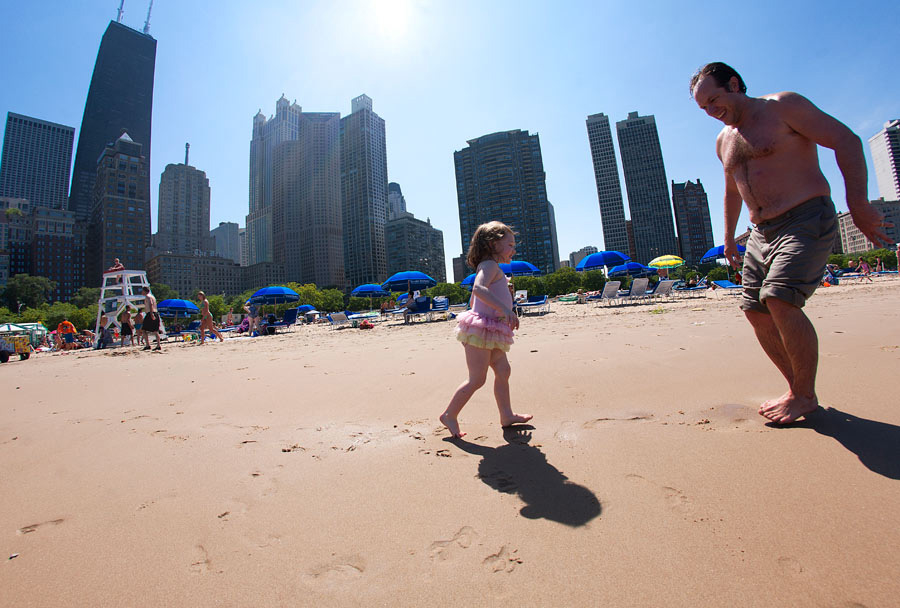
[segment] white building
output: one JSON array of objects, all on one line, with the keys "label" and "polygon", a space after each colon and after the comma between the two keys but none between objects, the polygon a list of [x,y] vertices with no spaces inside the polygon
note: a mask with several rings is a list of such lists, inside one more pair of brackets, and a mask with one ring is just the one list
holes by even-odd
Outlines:
[{"label": "white building", "polygon": [[869,140],[876,176],[881,198],[891,201],[900,200],[900,120],[895,119],[885,123],[884,128]]}]

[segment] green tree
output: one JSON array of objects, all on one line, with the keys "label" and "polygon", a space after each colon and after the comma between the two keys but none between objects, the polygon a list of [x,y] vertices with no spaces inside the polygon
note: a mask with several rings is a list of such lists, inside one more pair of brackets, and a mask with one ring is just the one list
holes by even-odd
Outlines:
[{"label": "green tree", "polygon": [[76,309],[69,317],[69,319],[79,330],[86,329],[93,331],[95,327],[97,315],[97,305],[95,304],[92,306]]},{"label": "green tree", "polygon": [[57,327],[63,320],[67,318],[71,321],[78,309],[76,306],[70,303],[54,302],[49,308],[46,315],[46,325],[52,329]]},{"label": "green tree", "polygon": [[[19,320],[22,322],[29,323],[39,322],[47,326],[47,316],[50,308],[49,304],[44,303],[40,307],[34,308],[25,308],[19,316]],[[49,329],[55,329],[55,326]]]},{"label": "green tree", "polygon": [[18,274],[8,280],[3,293],[3,299],[6,306],[12,310],[18,310],[19,304],[23,304],[29,308],[37,308],[48,301],[57,283],[44,277],[33,277],[26,274]]},{"label": "green tree", "polygon": [[726,280],[729,276],[729,270],[723,265],[718,265],[709,271],[707,275],[709,281],[720,280]]},{"label": "green tree", "polygon": [[[581,287],[581,278],[576,270],[570,267],[564,267],[557,271],[543,277],[543,282],[546,289],[546,295],[551,297],[569,293],[576,291]],[[543,294],[533,294],[537,296]]]},{"label": "green tree", "polygon": [[0,306],[0,323],[15,323],[18,319],[18,314],[14,313],[8,308],[4,306]]},{"label": "green tree", "polygon": [[81,287],[72,298],[69,302],[79,308],[85,308],[93,305],[96,306],[99,300],[100,294],[100,288]]},{"label": "green tree", "polygon": [[151,284],[150,289],[152,293],[156,298],[158,302],[168,299],[175,299],[179,298],[178,292],[166,284]]},{"label": "green tree", "polygon": [[545,283],[545,277],[520,276],[511,278],[515,290],[524,290],[528,291],[529,295],[544,295],[548,293]]},{"label": "green tree", "polygon": [[357,297],[350,297],[347,307],[347,310],[352,311],[358,311],[369,310],[372,305],[373,300],[369,298]]},{"label": "green tree", "polygon": [[601,270],[590,270],[582,272],[582,288],[586,291],[599,291],[603,289],[606,282],[606,278],[604,274]]},{"label": "green tree", "polygon": [[339,311],[344,309],[344,295],[339,289],[327,289],[321,292],[321,303],[316,309],[325,312],[332,312]]}]

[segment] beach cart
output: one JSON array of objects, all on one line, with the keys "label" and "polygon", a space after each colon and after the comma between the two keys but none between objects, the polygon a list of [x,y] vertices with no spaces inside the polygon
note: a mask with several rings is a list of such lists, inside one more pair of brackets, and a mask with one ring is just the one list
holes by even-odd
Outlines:
[{"label": "beach cart", "polygon": [[31,348],[28,334],[0,333],[0,363],[6,363],[12,354],[18,354],[21,361],[30,358]]}]

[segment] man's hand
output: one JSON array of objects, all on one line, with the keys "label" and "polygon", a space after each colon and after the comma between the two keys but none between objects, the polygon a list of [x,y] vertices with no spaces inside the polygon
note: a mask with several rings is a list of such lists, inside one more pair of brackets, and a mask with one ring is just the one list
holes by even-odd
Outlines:
[{"label": "man's hand", "polygon": [[737,269],[739,266],[741,261],[741,257],[736,244],[733,238],[726,238],[724,244],[724,254],[727,261],[733,268]]},{"label": "man's hand", "polygon": [[893,227],[892,223],[884,221],[883,214],[877,210],[874,206],[867,202],[856,205],[849,206],[851,215],[855,225],[866,237],[866,238],[877,246],[882,246],[890,247],[893,243],[884,231],[884,228]]}]

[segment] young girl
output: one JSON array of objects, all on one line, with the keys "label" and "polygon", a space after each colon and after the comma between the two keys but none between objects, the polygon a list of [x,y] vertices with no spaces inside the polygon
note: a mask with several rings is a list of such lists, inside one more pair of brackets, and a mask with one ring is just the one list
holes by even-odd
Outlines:
[{"label": "young girl", "polygon": [[493,221],[479,226],[472,237],[466,263],[477,270],[472,291],[472,308],[458,316],[457,338],[464,346],[469,378],[458,387],[440,420],[456,438],[462,437],[457,419],[460,412],[477,389],[485,383],[489,366],[495,372],[494,391],[502,427],[531,420],[531,415],[514,413],[511,408],[508,382],[511,370],[506,354],[513,341],[513,330],[519,326],[506,278],[498,264],[510,262],[515,253],[515,237],[511,229],[501,222]]}]

